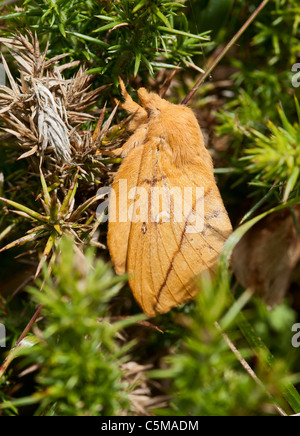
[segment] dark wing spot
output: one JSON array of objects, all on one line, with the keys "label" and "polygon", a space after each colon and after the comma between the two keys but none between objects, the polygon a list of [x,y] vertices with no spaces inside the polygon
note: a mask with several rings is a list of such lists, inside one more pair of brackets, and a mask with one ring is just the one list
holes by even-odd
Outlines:
[{"label": "dark wing spot", "polygon": [[145,179],[141,181],[141,184],[147,184],[151,186],[153,186],[161,181],[165,179],[165,176],[162,176],[158,178],[154,177],[153,179]]}]

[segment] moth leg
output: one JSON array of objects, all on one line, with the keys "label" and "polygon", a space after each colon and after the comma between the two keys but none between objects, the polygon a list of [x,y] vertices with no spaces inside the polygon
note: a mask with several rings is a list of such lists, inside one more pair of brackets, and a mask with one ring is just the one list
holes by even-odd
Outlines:
[{"label": "moth leg", "polygon": [[128,112],[128,113],[133,114],[133,118],[130,122],[129,125],[129,130],[135,131],[133,130],[135,130],[142,124],[147,120],[147,111],[134,101],[128,93],[126,89],[125,85],[122,79],[120,78],[119,78],[122,95],[124,99],[124,102],[119,104],[121,107]]},{"label": "moth leg", "polygon": [[134,102],[134,101],[127,91],[124,83],[122,79],[120,78],[119,78],[122,95],[124,99],[124,103],[121,103],[121,107],[128,112],[133,114],[137,113],[141,112],[140,113],[144,112],[147,117],[147,114],[146,112],[138,103]]},{"label": "moth leg", "polygon": [[145,126],[137,129],[135,133],[131,136],[125,144],[121,147],[111,151],[103,151],[103,154],[114,157],[120,157],[124,158],[128,155],[131,150],[140,146],[143,145],[146,139],[147,133],[148,128]]}]

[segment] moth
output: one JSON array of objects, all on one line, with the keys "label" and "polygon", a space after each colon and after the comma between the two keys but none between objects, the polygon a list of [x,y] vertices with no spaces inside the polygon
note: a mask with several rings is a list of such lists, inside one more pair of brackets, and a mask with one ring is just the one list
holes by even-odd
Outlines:
[{"label": "moth", "polygon": [[108,246],[116,274],[128,273],[129,283],[135,298],[146,314],[153,316],[164,313],[190,299],[194,298],[199,289],[197,278],[203,273],[214,274],[220,253],[226,240],[232,232],[232,227],[214,178],[212,159],[204,144],[202,132],[195,116],[191,109],[183,105],[172,104],[155,93],[149,92],[144,88],[137,90],[141,105],[137,104],[126,91],[125,85],[121,81],[121,89],[124,101],[120,106],[131,115],[128,130],[132,134],[123,146],[110,153],[114,156],[121,156],[123,160],[113,182],[109,207]]}]

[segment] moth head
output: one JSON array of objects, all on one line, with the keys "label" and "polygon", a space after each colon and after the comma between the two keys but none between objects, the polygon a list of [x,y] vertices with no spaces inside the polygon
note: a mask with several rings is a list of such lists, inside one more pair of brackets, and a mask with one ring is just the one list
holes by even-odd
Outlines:
[{"label": "moth head", "polygon": [[160,97],[156,93],[150,92],[149,92],[144,88],[140,88],[138,91],[138,95],[141,102],[143,108],[147,111],[149,119],[151,117],[159,116],[160,114],[169,104],[168,102]]}]

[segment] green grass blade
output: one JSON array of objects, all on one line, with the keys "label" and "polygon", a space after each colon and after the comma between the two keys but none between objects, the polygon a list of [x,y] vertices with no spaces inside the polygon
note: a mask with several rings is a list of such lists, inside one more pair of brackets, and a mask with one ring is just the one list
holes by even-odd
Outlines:
[{"label": "green grass blade", "polygon": [[284,204],[288,199],[290,194],[293,190],[299,178],[300,171],[299,167],[295,167],[293,170],[291,175],[288,180],[284,194],[283,200]]},{"label": "green grass blade", "polygon": [[20,356],[29,348],[30,348],[38,343],[38,341],[37,337],[31,334],[29,334],[17,345],[11,349],[8,355],[3,363],[0,368],[0,379],[12,361],[16,358]]},{"label": "green grass blade", "polygon": [[1,201],[27,214],[34,219],[40,221],[44,222],[48,222],[49,221],[48,217],[46,217],[32,210],[25,206],[13,201],[0,197],[0,201]]},{"label": "green grass blade", "polygon": [[160,30],[164,32],[173,34],[187,37],[192,38],[198,39],[199,40],[210,41],[210,38],[188,33],[183,31],[171,28],[162,26],[157,26],[158,30]]},{"label": "green grass blade", "polygon": [[156,16],[162,21],[163,21],[163,22],[169,30],[173,30],[171,25],[169,21],[161,12],[157,7],[157,10],[155,12]]},{"label": "green grass blade", "polygon": [[47,242],[43,253],[37,269],[35,274],[35,278],[37,278],[40,273],[40,272],[50,253],[56,241],[57,236],[56,232],[52,232]]},{"label": "green grass blade", "polygon": [[136,13],[137,12],[144,6],[148,3],[148,0],[142,0],[133,8],[132,13]]},{"label": "green grass blade", "polygon": [[63,201],[62,205],[60,209],[59,216],[62,217],[65,213],[69,211],[70,206],[72,203],[75,197],[77,191],[78,185],[77,179],[78,177],[78,170],[77,173],[75,175],[70,188],[66,196]]},{"label": "green grass blade", "polygon": [[10,243],[4,247],[0,250],[0,253],[8,250],[12,248],[18,247],[23,245],[28,242],[31,242],[35,240],[40,236],[41,236],[41,233],[33,233],[31,234],[26,236],[18,239],[13,242]]},{"label": "green grass blade", "polygon": [[50,207],[51,200],[50,197],[48,188],[46,182],[45,178],[41,169],[40,170],[40,175],[41,181],[43,192],[44,200],[47,206]]},{"label": "green grass blade", "polygon": [[16,223],[14,223],[10,225],[0,233],[0,242],[10,234],[12,230],[16,227]]},{"label": "green grass blade", "polygon": [[75,32],[66,31],[66,34],[69,34],[77,37],[82,39],[96,44],[104,48],[108,48],[109,46],[110,45],[106,43],[101,40],[94,38],[90,36]]},{"label": "green grass blade", "polygon": [[[300,203],[300,196],[286,203],[276,207],[254,218],[237,228],[234,232],[228,239],[225,244],[223,251],[220,256],[218,272],[218,280],[219,286],[225,286],[229,292],[229,298],[232,303],[232,313],[230,310],[222,321],[226,328],[234,318],[236,318],[239,329],[251,347],[262,362],[271,369],[274,363],[274,358],[268,348],[258,336],[242,312],[238,312],[238,308],[244,304],[244,297],[242,296],[242,301],[235,301],[230,289],[230,275],[229,265],[232,253],[235,247],[248,230],[264,218],[273,213]],[[282,393],[289,404],[296,413],[300,413],[300,395],[292,384],[283,385],[283,391]]]},{"label": "green grass blade", "polygon": [[140,67],[141,59],[141,52],[138,52],[136,55],[135,60],[134,73],[134,77],[136,77],[138,73]]}]

